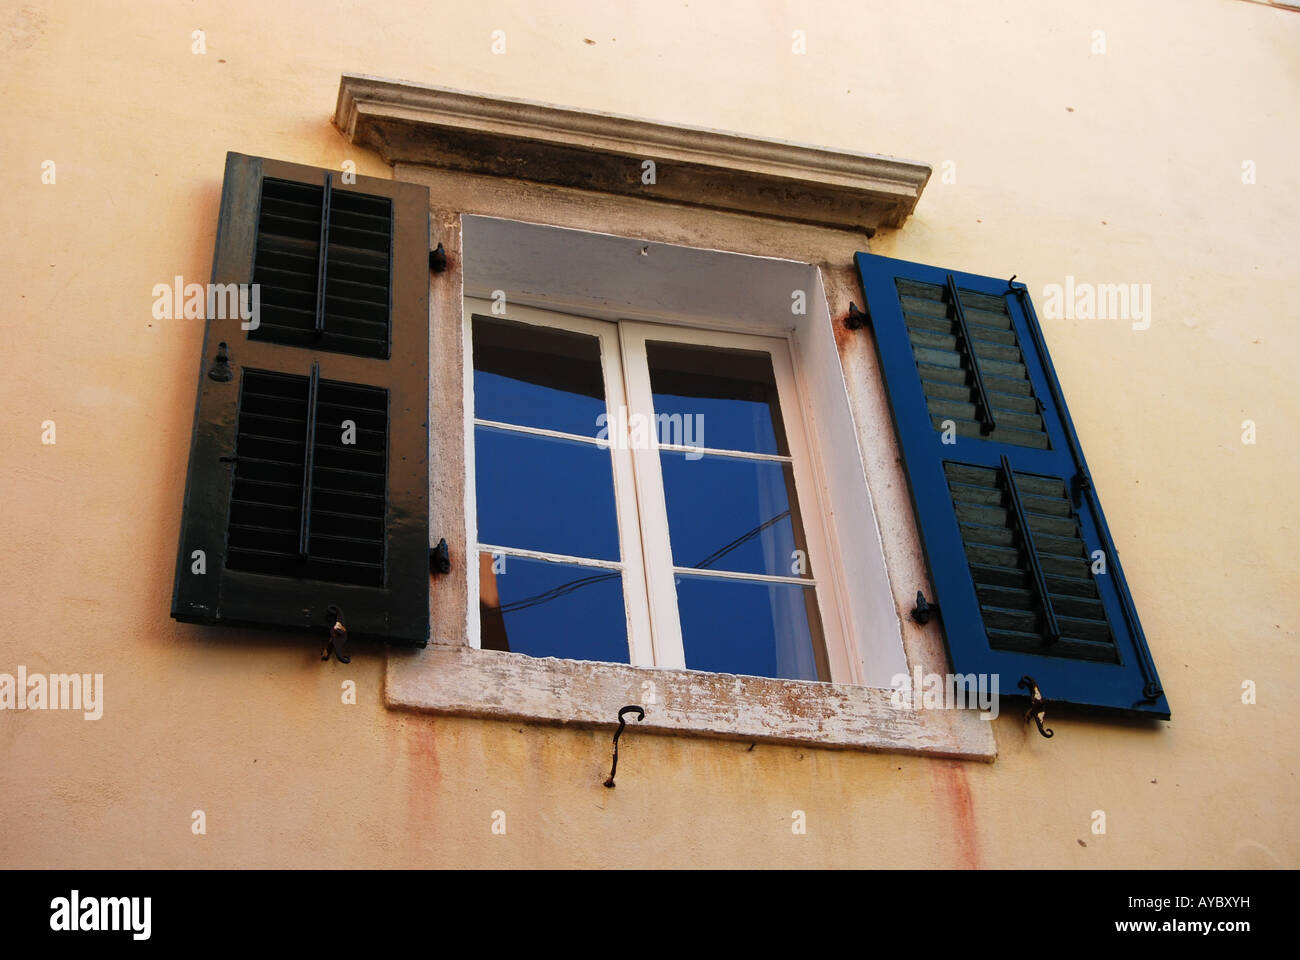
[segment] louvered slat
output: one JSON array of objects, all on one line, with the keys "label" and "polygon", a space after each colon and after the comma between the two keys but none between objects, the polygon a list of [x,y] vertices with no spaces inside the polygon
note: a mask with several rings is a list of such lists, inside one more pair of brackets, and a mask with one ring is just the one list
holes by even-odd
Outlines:
[{"label": "louvered slat", "polygon": [[244,370],[241,382],[235,448],[236,457],[227,536],[226,566],[235,569],[287,576],[299,574],[298,537],[301,516],[300,503],[307,417],[308,378],[258,370]]},{"label": "louvered slat", "polygon": [[[1049,440],[1005,303],[995,297],[957,289],[965,324],[965,334],[956,314],[954,304],[943,286],[899,278],[895,284],[933,427],[942,432],[946,421],[951,421],[956,435],[1043,449],[1049,448]],[[995,424],[992,430],[980,405],[986,398]],[[977,369],[983,386],[983,397],[976,381]]]},{"label": "louvered slat", "polygon": [[[236,458],[227,536],[227,566],[232,569],[337,582],[381,586],[384,581],[388,421],[388,390],[321,379],[317,387],[315,432],[311,474],[309,542],[306,558],[299,554],[310,383],[309,377],[246,369],[242,378],[236,436]],[[355,422],[355,443],[344,443],[344,422]]]},{"label": "louvered slat", "polygon": [[390,351],[392,206],[390,198],[330,189],[327,215],[323,329],[316,330],[316,314],[321,261],[320,248],[326,187],[266,177],[262,182],[255,252],[253,282],[260,285],[260,325],[248,334],[253,339],[385,359]]},{"label": "louvered slat", "polygon": [[[309,560],[313,577],[369,585],[382,585],[384,577],[387,460],[388,394],[386,390],[322,379],[318,389],[314,463],[312,479]],[[344,443],[346,421],[355,424],[354,442]]]},{"label": "louvered slat", "polygon": [[335,190],[331,199],[325,294],[325,341],[329,348],[364,356],[388,357],[390,305],[389,299],[390,257],[392,225],[391,202],[388,198]]},{"label": "louvered slat", "polygon": [[946,461],[944,468],[989,642],[995,649],[1114,663],[1119,661],[1115,645],[1064,480],[1015,472],[1014,478],[1061,638],[1052,643],[1029,558],[1008,493],[1003,470]]},{"label": "louvered slat", "polygon": [[261,308],[258,327],[248,333],[251,339],[298,344],[314,340],[314,310],[318,269],[322,187],[267,177],[262,181],[254,264],[253,283],[258,284]]}]

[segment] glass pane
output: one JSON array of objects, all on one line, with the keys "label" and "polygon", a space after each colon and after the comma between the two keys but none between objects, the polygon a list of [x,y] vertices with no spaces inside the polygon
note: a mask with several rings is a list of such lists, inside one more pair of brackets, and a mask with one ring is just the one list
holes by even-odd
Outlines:
[{"label": "glass pane", "polygon": [[476,315],[473,319],[474,414],[477,418],[595,437],[603,422],[597,423],[606,410],[599,338],[590,336]]},{"label": "glass pane", "polygon": [[665,451],[660,453],[674,565],[770,575],[812,577],[812,571],[794,497],[793,471],[788,463]]},{"label": "glass pane", "polygon": [[616,561],[620,559],[610,450],[588,443],[522,433],[498,428],[475,426],[475,461],[478,537],[481,543],[543,551],[587,558]]},{"label": "glass pane", "polygon": [[689,669],[788,679],[829,680],[814,589],[796,584],[770,583],[693,575],[678,575],[677,592],[686,665]]},{"label": "glass pane", "polygon": [[516,652],[534,656],[625,663],[630,661],[621,575],[619,571],[484,553],[480,555],[480,586],[481,646],[485,649]]},{"label": "glass pane", "polygon": [[[659,423],[659,442],[778,455],[789,455],[781,416],[771,358],[767,353],[649,341],[646,345],[655,414],[671,418]],[[673,440],[669,434],[675,432],[686,440]]]}]

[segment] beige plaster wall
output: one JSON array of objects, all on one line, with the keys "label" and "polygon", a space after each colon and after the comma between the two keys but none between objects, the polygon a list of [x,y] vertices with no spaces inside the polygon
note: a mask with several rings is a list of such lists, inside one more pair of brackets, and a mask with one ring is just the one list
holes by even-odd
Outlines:
[{"label": "beige plaster wall", "polygon": [[[0,2],[0,88],[9,106],[2,140],[0,422],[0,670],[104,673],[104,719],[57,712],[0,712],[0,864],[8,866],[394,865],[1297,866],[1297,507],[1295,263],[1300,256],[1299,15],[1235,0],[1154,0],[1087,4],[914,2],[554,4],[49,4]],[[176,276],[207,280],[225,150],[389,176],[378,157],[354,150],[329,123],[340,74],[347,70],[929,161],[937,170],[911,222],[872,241],[875,252],[1046,284],[1077,280],[1153,284],[1153,326],[1136,332],[1125,321],[1043,320],[1174,713],[1161,728],[1059,719],[1049,743],[1008,715],[996,722],[1000,758],[992,765],[631,734],[623,740],[618,791],[603,790],[609,734],[394,712],[383,707],[384,651],[360,652],[349,666],[321,664],[314,646],[252,631],[180,626],[167,617],[201,331],[198,322],[151,318],[151,286]],[[769,231],[749,220],[681,212],[659,227],[681,242],[844,263],[859,243],[848,234],[789,227]],[[917,563],[900,489],[874,486],[892,562]],[[868,372],[873,352],[863,337],[843,343],[846,370]],[[843,267],[827,273],[835,311],[855,284]],[[571,225],[601,227],[600,210],[577,211]],[[341,680],[357,681],[357,705],[341,704]],[[1242,680],[1258,683],[1258,704],[1240,704]],[[794,809],[807,812],[808,835],[791,835]],[[794,29],[806,30],[808,53],[790,53]],[[1258,443],[1241,444],[1242,420],[1257,423]],[[40,443],[43,420],[57,422],[57,444]],[[1108,833],[1090,833],[1091,813],[1106,811]],[[506,836],[490,833],[494,810],[507,812]],[[191,834],[193,810],[206,812],[207,835]],[[42,161],[56,161],[57,183],[41,184]],[[495,29],[506,31],[507,53],[489,52]],[[194,29],[205,30],[206,54],[191,53]],[[1106,53],[1090,53],[1094,30],[1105,30]],[[1244,160],[1255,161],[1257,183],[1241,183]],[[866,377],[857,405],[880,401]],[[868,454],[887,464],[890,437]]]}]

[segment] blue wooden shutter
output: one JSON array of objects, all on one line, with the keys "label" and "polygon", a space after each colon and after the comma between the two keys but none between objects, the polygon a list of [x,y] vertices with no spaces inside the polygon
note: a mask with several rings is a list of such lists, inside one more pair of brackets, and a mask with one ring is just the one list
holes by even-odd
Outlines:
[{"label": "blue wooden shutter", "polygon": [[861,253],[856,257],[953,670],[958,673],[999,674],[1001,691],[1014,693],[1021,676],[1032,676],[1048,701],[1169,718],[1168,706],[1026,288],[1021,284]]},{"label": "blue wooden shutter", "polygon": [[420,185],[360,177],[346,184],[338,173],[232,153],[227,158],[212,275],[213,284],[258,284],[261,324],[245,331],[238,314],[222,309],[206,323],[172,604],[172,617],[189,622],[300,628],[326,635],[340,608],[350,635],[423,645],[429,636],[428,421],[428,191]]}]

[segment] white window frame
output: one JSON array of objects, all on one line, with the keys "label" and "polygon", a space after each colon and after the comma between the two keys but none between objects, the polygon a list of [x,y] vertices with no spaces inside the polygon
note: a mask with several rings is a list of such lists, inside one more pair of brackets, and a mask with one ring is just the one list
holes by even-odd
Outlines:
[{"label": "white window frame", "polygon": [[[640,527],[636,511],[637,496],[631,450],[604,443],[590,436],[486,420],[474,416],[472,356],[466,358],[468,368],[466,402],[468,446],[466,458],[467,478],[466,498],[470,533],[470,554],[476,558],[483,552],[621,571],[630,662],[638,666],[654,666],[656,657],[652,644]],[[474,429],[479,425],[535,436],[554,437],[611,450],[617,528],[621,560],[610,562],[479,542],[477,525],[476,468],[473,446]],[[476,315],[582,334],[596,338],[599,343],[607,411],[627,405],[616,323],[523,306],[510,306],[503,314],[493,310],[494,301],[466,296],[463,306],[468,323]],[[481,648],[480,591],[478,576],[470,576],[470,645]]]},{"label": "white window frame", "polygon": [[[836,566],[827,535],[825,494],[814,477],[813,462],[806,440],[807,426],[804,407],[796,384],[789,339],[626,320],[619,325],[625,367],[624,372],[631,413],[654,413],[646,345],[648,340],[762,352],[771,357],[780,409],[790,453],[786,456],[744,455],[750,459],[767,459],[791,464],[804,535],[815,577],[810,579],[735,574],[730,576],[753,582],[784,582],[814,587],[831,682],[856,683],[842,617],[840,598],[831,572]],[[660,616],[654,630],[661,658],[656,666],[686,669],[674,577],[693,572],[673,564],[661,467],[659,437],[655,436],[651,446],[634,451],[652,615]],[[707,441],[701,446],[708,453],[727,453],[708,446]]]},{"label": "white window frame", "polygon": [[[808,426],[807,441],[819,488],[824,490],[833,575],[840,583],[840,610],[847,624],[852,683],[887,689],[908,664],[871,491],[866,484],[861,437],[848,401],[847,384],[819,268],[806,263],[659,243],[494,217],[463,215],[464,244],[462,295],[610,321],[643,321],[689,329],[781,337],[791,345],[793,375]],[[472,358],[470,317],[459,295],[455,304],[462,318],[466,419],[465,461],[473,457],[469,413]],[[467,506],[466,544],[476,542],[472,511]],[[470,604],[469,637],[477,636],[477,601]]]},{"label": "white window frame", "polygon": [[[809,559],[816,577],[806,578],[715,572],[720,576],[752,582],[786,582],[815,590],[830,682],[857,684],[863,682],[843,613],[841,582],[826,523],[829,512],[826,492],[818,481],[807,439],[806,409],[796,384],[790,339],[659,323],[599,320],[555,311],[466,296],[463,315],[489,317],[584,334],[596,338],[600,346],[607,416],[612,424],[620,408],[626,408],[629,416],[654,414],[646,344],[647,340],[760,352],[770,356],[790,455],[770,456],[742,453],[745,458],[790,463]],[[621,561],[600,561],[478,542],[473,451],[467,452],[469,523],[473,556],[488,553],[619,570],[622,575],[631,666],[669,669],[687,669],[674,578],[694,571],[673,564],[659,453],[661,449],[698,449],[663,445],[653,431],[648,445],[634,449],[582,435],[481,419],[474,415],[473,376],[467,377],[467,433],[479,426],[590,444],[611,450]],[[479,582],[470,578],[471,646],[480,647]],[[705,443],[700,451],[716,454],[740,453],[712,448]]]}]

